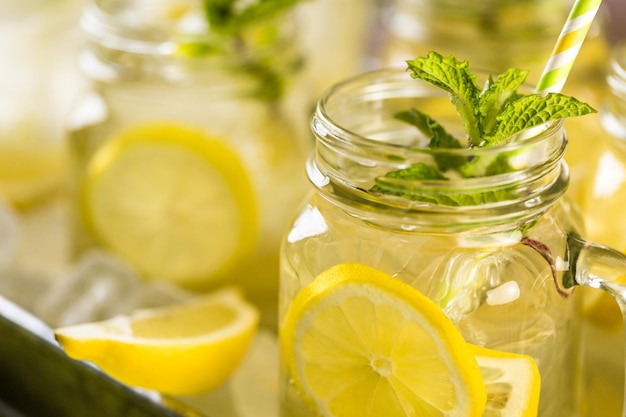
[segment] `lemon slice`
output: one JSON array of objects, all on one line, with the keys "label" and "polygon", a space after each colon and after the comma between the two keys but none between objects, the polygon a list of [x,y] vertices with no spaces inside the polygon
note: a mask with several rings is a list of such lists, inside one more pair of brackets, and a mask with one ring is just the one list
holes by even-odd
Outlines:
[{"label": "lemon slice", "polygon": [[82,209],[88,226],[97,239],[148,276],[164,278],[186,286],[201,286],[219,277],[249,252],[256,238],[257,220],[253,189],[243,166],[235,154],[222,142],[207,138],[202,132],[171,124],[147,124],[132,127],[106,143],[95,155],[88,166],[83,187]]},{"label": "lemon slice", "polygon": [[[583,315],[591,322],[603,328],[617,330],[622,328],[622,314],[616,300],[607,292],[600,289],[581,287],[583,298]],[[626,275],[622,275],[615,279],[616,284],[626,285]]]},{"label": "lemon slice", "polygon": [[496,417],[537,417],[540,392],[540,375],[534,359],[530,356],[504,352],[470,345],[481,370],[487,394],[487,405],[483,416]]},{"label": "lemon slice", "polygon": [[243,357],[255,333],[259,317],[257,310],[242,298],[238,291],[231,288],[221,290],[170,306],[137,311],[127,316],[119,316],[105,321],[75,325],[54,330],[56,339],[70,357],[91,362],[113,377],[129,385],[177,395],[196,394],[218,386],[233,372]]},{"label": "lemon slice", "polygon": [[321,274],[298,294],[289,309],[281,331],[281,344],[291,376],[302,395],[320,415],[327,417],[410,416],[481,416],[485,406],[486,394],[479,368],[469,347],[452,323],[433,302],[412,287],[377,270],[360,264],[342,264],[333,267]]}]

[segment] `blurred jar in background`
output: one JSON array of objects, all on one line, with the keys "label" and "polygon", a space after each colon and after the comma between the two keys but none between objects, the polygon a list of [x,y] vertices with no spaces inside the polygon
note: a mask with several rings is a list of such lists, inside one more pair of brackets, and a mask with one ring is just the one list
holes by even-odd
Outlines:
[{"label": "blurred jar in background", "polygon": [[[67,153],[64,141],[64,118],[87,84],[76,67],[75,55],[85,39],[78,25],[83,0],[5,0],[0,2],[0,198],[14,213],[14,228],[19,231],[12,239],[11,247],[15,248],[1,276],[5,283],[12,281],[18,285],[27,276],[45,280],[52,279],[65,268],[67,259],[67,242],[65,230]],[[8,253],[0,253],[0,257],[9,257]]]},{"label": "blurred jar in background", "polygon": [[[473,69],[488,68],[501,71],[514,67],[530,70],[528,83],[536,84],[549,58],[573,3],[568,0],[484,0],[468,2],[464,0],[388,0],[381,16],[382,36],[373,53],[380,66],[402,66],[406,60],[424,55],[432,49],[446,56],[451,54],[468,61]],[[597,108],[605,92],[604,87],[605,68],[608,61],[608,45],[601,11],[597,17],[584,43],[563,91]],[[565,158],[571,169],[571,190],[576,189],[584,176],[588,161],[589,137],[597,134],[589,120],[593,117],[565,121],[570,140]]]},{"label": "blurred jar in background", "polygon": [[[592,163],[576,197],[582,210],[588,238],[626,252],[626,44],[614,46],[607,77],[608,93],[599,110],[598,125],[594,128],[601,133],[587,138],[589,157]],[[624,388],[624,334],[620,309],[612,298],[581,288],[584,297],[582,322],[585,335],[585,380],[588,387],[594,394],[587,397],[584,404],[585,416],[621,417]],[[626,275],[620,280],[626,283]]]},{"label": "blurred jar in background", "polygon": [[88,3],[81,22],[90,44],[80,57],[80,66],[94,86],[70,115],[68,137],[72,168],[73,250],[77,255],[91,248],[102,248],[125,260],[145,279],[162,279],[192,290],[207,290],[223,284],[242,286],[247,296],[261,308],[265,325],[275,326],[278,273],[278,253],[281,236],[306,187],[303,165],[309,147],[306,138],[309,100],[299,79],[303,59],[294,41],[297,32],[291,15],[282,13],[267,15],[257,2],[247,3],[248,9],[240,10],[198,0],[142,1],[95,0]]},{"label": "blurred jar in background", "polygon": [[82,6],[81,0],[20,0],[22,1],[0,1],[0,197],[15,207],[24,208],[40,202],[59,189],[63,181],[66,164],[63,137],[63,126],[64,116],[85,84],[75,67],[75,53],[83,38],[76,22]]},{"label": "blurred jar in background", "polygon": [[588,137],[588,152],[593,162],[590,166],[589,174],[584,180],[577,199],[583,211],[588,236],[596,241],[626,251],[626,108],[626,43],[615,47],[607,78],[608,94],[599,108],[599,123],[596,128],[602,132],[601,138]]},{"label": "blurred jar in background", "polygon": [[604,0],[604,6],[606,10],[609,42],[616,43],[626,40],[626,27],[623,23],[626,18],[626,3],[621,0]]},{"label": "blurred jar in background", "polygon": [[301,33],[299,41],[306,56],[307,63],[305,71],[307,77],[310,81],[311,95],[315,99],[320,96],[325,90],[338,81],[358,73],[369,67],[368,54],[371,45],[377,35],[376,14],[382,0],[309,0],[299,4],[296,9],[296,15],[299,20],[299,26]]}]

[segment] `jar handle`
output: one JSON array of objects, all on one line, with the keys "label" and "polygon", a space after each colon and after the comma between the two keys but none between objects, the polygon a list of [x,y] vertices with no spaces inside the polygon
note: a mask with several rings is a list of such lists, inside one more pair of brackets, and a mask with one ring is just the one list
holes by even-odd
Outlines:
[{"label": "jar handle", "polygon": [[[569,234],[567,241],[569,267],[563,278],[563,284],[567,287],[572,287],[576,285],[580,285],[600,289],[606,291],[616,300],[621,311],[625,336],[626,334],[626,285],[616,283],[618,277],[626,275],[626,254],[612,248],[589,241],[576,234]],[[622,417],[626,417],[626,387],[625,387]],[[624,371],[626,377],[626,367]]]}]

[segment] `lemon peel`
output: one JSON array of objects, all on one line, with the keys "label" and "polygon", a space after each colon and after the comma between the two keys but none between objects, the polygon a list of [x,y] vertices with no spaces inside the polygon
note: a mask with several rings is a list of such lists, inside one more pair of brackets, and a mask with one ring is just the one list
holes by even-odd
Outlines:
[{"label": "lemon peel", "polygon": [[242,297],[239,291],[232,288],[226,288],[169,306],[151,309],[139,310],[128,315],[118,316],[104,321],[74,325],[54,330],[55,337],[68,356],[75,359],[89,361],[111,376],[129,385],[175,395],[189,395],[207,391],[221,384],[236,368],[244,356],[257,329],[259,318],[258,310]]}]

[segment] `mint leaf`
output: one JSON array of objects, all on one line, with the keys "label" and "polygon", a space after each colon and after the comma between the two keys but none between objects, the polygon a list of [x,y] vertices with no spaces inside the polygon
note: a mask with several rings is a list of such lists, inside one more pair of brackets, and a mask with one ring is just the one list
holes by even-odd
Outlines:
[{"label": "mint leaf", "polygon": [[204,11],[208,23],[209,23],[211,30],[216,31],[222,30],[229,27],[233,18],[235,0],[203,0]]},{"label": "mint leaf", "polygon": [[462,148],[461,144],[457,138],[450,134],[437,122],[429,116],[416,109],[412,109],[408,111],[396,113],[394,116],[396,119],[404,121],[418,128],[425,136],[430,138],[429,147],[433,149],[438,148]]},{"label": "mint leaf", "polygon": [[491,146],[504,143],[515,135],[527,129],[539,126],[548,122],[565,118],[580,116],[596,112],[591,106],[572,97],[557,93],[551,93],[544,97],[534,94],[524,96],[510,103],[497,117],[497,125],[495,131],[490,135],[485,137],[485,141]]},{"label": "mint leaf", "polygon": [[396,113],[393,117],[397,119],[405,122],[412,125],[418,129],[421,133],[428,137],[430,137],[434,134],[430,125],[434,120],[425,114],[415,109],[410,110]]},{"label": "mint leaf", "polygon": [[205,41],[188,41],[178,45],[177,53],[183,56],[190,57],[198,57],[225,52],[220,47],[218,42],[212,43]]},{"label": "mint leaf", "polygon": [[[452,56],[444,57],[433,51],[424,56],[407,62],[412,78],[421,79],[447,92],[465,128],[467,147],[488,147],[505,144],[513,140],[522,131],[564,118],[580,116],[596,112],[592,107],[574,98],[557,93],[551,93],[544,97],[535,94],[525,95],[518,92],[528,76],[528,71],[519,69],[509,69],[495,78],[488,76],[485,88],[481,90],[476,83],[477,76],[470,73],[468,61],[459,61]],[[444,152],[432,154],[437,166],[416,164],[404,169],[391,172],[375,179],[371,192],[401,196],[413,200],[445,205],[470,205],[501,201],[513,197],[514,190],[510,186],[488,191],[445,191],[429,185],[428,189],[416,188],[404,179],[445,181],[449,179],[444,174],[451,170],[457,171],[449,178],[468,178],[504,174],[515,170],[509,162],[514,152],[503,152],[492,157],[478,155],[470,160]],[[397,118],[412,125],[429,138],[429,149],[459,149],[462,142],[448,133],[437,121],[416,109],[395,114]]]},{"label": "mint leaf", "polygon": [[[297,3],[301,2],[303,0],[258,0],[251,4],[238,13],[235,21],[237,25],[242,26],[248,25],[252,23],[270,18],[291,8]],[[208,2],[212,0],[204,0]]]},{"label": "mint leaf", "polygon": [[[429,144],[429,148],[434,149],[440,148],[451,149],[459,149],[463,147],[457,138],[450,134],[437,122],[429,116],[416,109],[412,109],[408,111],[396,113],[395,118],[406,122],[416,127],[421,133],[430,138]],[[467,161],[462,157],[456,157],[443,154],[437,155],[433,156],[439,169],[444,172],[450,169],[459,167]]]},{"label": "mint leaf", "polygon": [[[270,102],[275,102],[281,98],[284,92],[285,81],[283,68],[277,68],[276,64],[253,53],[260,39],[275,41],[274,37],[276,29],[269,20],[286,11],[303,0],[254,0],[250,1],[234,0],[202,0],[203,8],[205,18],[208,25],[208,33],[198,40],[188,40],[178,45],[178,53],[184,56],[193,57],[200,57],[210,55],[225,55],[237,57],[237,61],[233,66],[232,70],[241,72],[256,78],[257,88],[250,94],[259,99]],[[246,30],[258,24],[265,24],[265,32],[261,35]],[[292,68],[298,68],[299,62],[290,63]]]},{"label": "mint leaf", "polygon": [[271,18],[289,9],[303,0],[257,0],[249,3],[244,7],[240,7],[241,0],[203,0],[203,5],[206,18],[210,26],[211,30],[220,31],[226,31],[235,34],[245,27]]},{"label": "mint leaf", "polygon": [[[462,206],[477,205],[500,201],[510,197],[513,191],[513,187],[503,187],[497,190],[481,191],[470,193],[463,191],[439,189],[431,185],[427,188],[421,187],[413,187],[404,180],[441,181],[449,181],[446,177],[440,174],[436,168],[422,163],[416,163],[405,169],[390,172],[381,177],[375,178],[375,185],[371,188],[370,192],[401,197],[414,201],[419,201],[434,204],[452,206]],[[398,179],[403,181],[396,181]]]},{"label": "mint leaf", "polygon": [[506,173],[513,172],[514,168],[509,163],[509,159],[513,156],[513,152],[504,152],[499,154],[490,161],[486,161],[484,157],[476,157],[465,164],[459,167],[458,171],[465,177],[470,178],[486,176],[492,176]]},{"label": "mint leaf", "polygon": [[428,193],[424,193],[422,189],[407,186],[405,181],[394,181],[395,179],[424,180],[447,180],[435,167],[422,163],[416,163],[404,169],[390,172],[381,177],[375,178],[375,185],[369,190],[371,192],[402,197],[412,200],[429,202],[434,203],[439,203],[438,198],[434,197]]},{"label": "mint leaf", "polygon": [[[416,180],[447,180],[447,178],[440,173],[435,167],[422,163],[417,163],[411,165],[407,168],[387,173],[381,178],[394,178]],[[391,188],[386,186],[386,185],[382,188]],[[378,184],[379,178],[376,179]]]},{"label": "mint leaf", "polygon": [[487,134],[491,134],[495,128],[497,120],[496,118],[509,103],[519,98],[521,96],[516,92],[524,83],[528,75],[529,71],[518,69],[509,69],[498,77],[497,81],[494,82],[492,76],[488,76],[487,87],[481,95],[478,103],[483,131]]},{"label": "mint leaf", "polygon": [[478,145],[482,139],[481,123],[478,117],[478,108],[477,103],[481,91],[476,82],[476,75],[469,72],[469,63],[465,61],[459,61],[452,56],[444,57],[435,52],[429,52],[426,57],[418,58],[407,62],[412,77],[421,79],[445,90],[450,96],[451,101],[460,117],[463,123],[471,144]]}]

